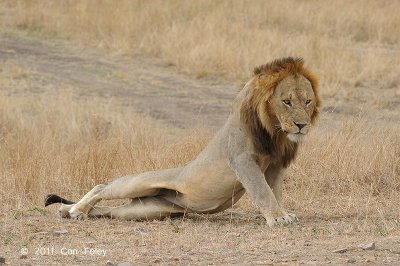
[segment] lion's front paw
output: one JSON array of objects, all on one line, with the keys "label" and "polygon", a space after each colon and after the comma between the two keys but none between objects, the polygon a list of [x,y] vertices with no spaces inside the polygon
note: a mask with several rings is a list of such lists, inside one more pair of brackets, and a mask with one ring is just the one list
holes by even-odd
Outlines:
[{"label": "lion's front paw", "polygon": [[297,216],[294,214],[287,214],[281,217],[275,218],[270,217],[266,219],[269,226],[271,227],[278,226],[278,225],[283,226],[291,224],[297,222],[298,220]]},{"label": "lion's front paw", "polygon": [[78,209],[74,207],[72,207],[69,211],[70,218],[72,219],[79,220],[83,220],[87,218],[87,215]]}]

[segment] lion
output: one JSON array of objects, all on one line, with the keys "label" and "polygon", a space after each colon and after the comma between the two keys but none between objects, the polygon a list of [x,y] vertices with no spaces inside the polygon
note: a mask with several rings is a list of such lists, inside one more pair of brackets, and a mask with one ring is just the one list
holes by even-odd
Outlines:
[{"label": "lion", "polygon": [[[240,91],[234,101],[232,110],[226,122],[200,154],[193,161],[182,167],[148,172],[122,177],[109,183],[97,185],[76,203],[54,195],[48,195],[45,201],[45,206],[55,203],[62,203],[58,213],[63,218],[82,219],[89,217],[102,217],[138,220],[157,219],[180,216],[186,213],[217,213],[225,210],[234,204],[247,192],[252,201],[257,205],[262,215],[270,227],[277,225],[290,224],[298,220],[295,214],[287,213],[282,204],[283,172],[296,157],[299,144],[315,123],[319,114],[320,100],[318,93],[318,81],[316,75],[304,67],[303,59],[288,57],[273,61],[255,68],[253,76]],[[129,203],[116,207],[95,206],[100,200],[129,199]]]}]

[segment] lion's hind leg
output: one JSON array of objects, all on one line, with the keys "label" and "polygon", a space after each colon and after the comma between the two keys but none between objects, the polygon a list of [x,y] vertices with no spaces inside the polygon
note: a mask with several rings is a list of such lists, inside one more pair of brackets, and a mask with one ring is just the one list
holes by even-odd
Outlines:
[{"label": "lion's hind leg", "polygon": [[138,198],[134,199],[129,203],[118,207],[113,207],[97,206],[91,209],[89,213],[89,217],[98,217],[116,218],[128,220],[145,220],[162,219],[166,217],[173,217],[178,216],[184,213],[186,210],[160,197],[155,196],[155,197]]},{"label": "lion's hind leg", "polygon": [[129,199],[155,197],[164,189],[168,189],[175,190],[176,184],[176,178],[181,170],[181,168],[176,168],[172,169],[169,169],[144,173],[137,175],[126,176],[115,180],[110,183],[106,184],[97,185],[90,191],[69,210],[70,217],[74,219],[84,219],[98,202],[102,200],[123,199]]}]

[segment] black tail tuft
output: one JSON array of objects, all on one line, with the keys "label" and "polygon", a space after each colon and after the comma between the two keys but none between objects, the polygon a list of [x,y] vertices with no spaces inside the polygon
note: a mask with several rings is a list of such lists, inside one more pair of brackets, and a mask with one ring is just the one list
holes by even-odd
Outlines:
[{"label": "black tail tuft", "polygon": [[63,198],[57,195],[53,194],[50,194],[46,196],[45,201],[45,207],[47,207],[49,205],[56,203],[61,203],[70,205],[71,204],[75,204],[75,202],[70,201]]}]

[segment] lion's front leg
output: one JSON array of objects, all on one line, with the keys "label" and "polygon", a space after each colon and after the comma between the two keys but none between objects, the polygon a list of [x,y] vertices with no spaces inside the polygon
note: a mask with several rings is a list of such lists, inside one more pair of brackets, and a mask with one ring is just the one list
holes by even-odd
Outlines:
[{"label": "lion's front leg", "polygon": [[259,167],[252,157],[252,156],[246,153],[241,154],[230,159],[230,165],[235,172],[239,180],[251,198],[260,209],[261,212],[270,227],[280,224],[290,224],[296,221],[295,216],[288,214],[282,209],[275,196],[271,188],[266,181],[264,176]]},{"label": "lion's front leg", "polygon": [[283,170],[282,168],[274,167],[268,167],[266,171],[264,173],[265,178],[268,184],[272,190],[274,195],[281,210],[281,212],[285,215],[282,217],[277,219],[279,224],[292,223],[298,221],[298,219],[296,215],[292,213],[287,213],[287,212],[283,206],[282,200],[283,184]]}]

